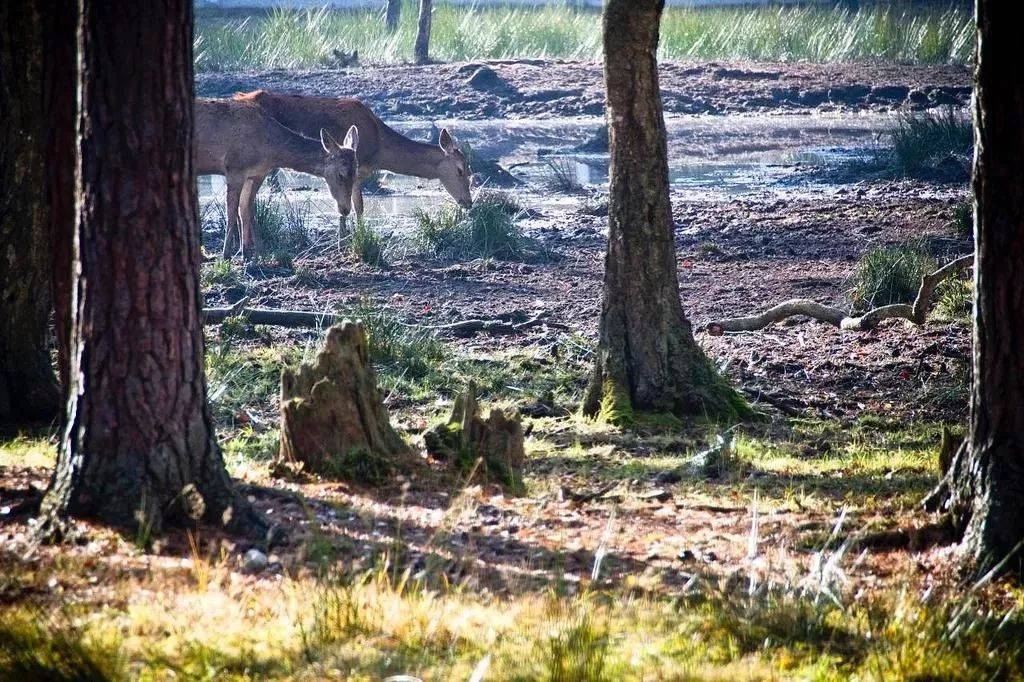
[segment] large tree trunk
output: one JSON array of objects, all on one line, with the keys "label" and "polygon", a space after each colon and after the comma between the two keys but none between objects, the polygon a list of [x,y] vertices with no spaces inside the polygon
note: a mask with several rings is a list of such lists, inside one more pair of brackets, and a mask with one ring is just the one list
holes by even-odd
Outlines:
[{"label": "large tree trunk", "polygon": [[59,0],[41,0],[43,11],[43,49],[44,53],[43,110],[47,128],[45,184],[49,211],[49,226],[52,249],[52,290],[58,358],[60,385],[63,391],[62,406],[68,401],[72,289],[72,249],[75,221],[75,159],[77,28],[78,20],[77,3],[68,4]]},{"label": "large tree trunk", "polygon": [[47,130],[43,104],[44,54],[42,39],[43,13],[39,3],[26,0],[9,0],[0,4],[0,172],[0,423],[19,423],[55,417],[59,413],[60,397],[48,350],[48,328],[50,308],[50,266],[51,256],[49,218],[45,193]]},{"label": "large tree trunk", "polygon": [[955,457],[942,488],[956,528],[963,534],[964,559],[975,574],[983,574],[1001,563],[1013,550],[1019,550],[1004,567],[1024,576],[1024,556],[1019,546],[1024,540],[1024,344],[1024,296],[1020,295],[1024,269],[1024,83],[1019,72],[1007,71],[1005,65],[1019,62],[1020,49],[1014,4],[996,0],[978,0],[976,5],[978,28],[975,110],[976,145],[974,175],[976,246],[973,378],[969,437]]},{"label": "large tree trunk", "polygon": [[733,414],[741,405],[696,344],[680,302],[669,193],[666,137],[658,81],[656,55],[664,0],[608,0],[604,16],[605,73],[610,137],[610,176],[609,231],[598,356],[583,407],[586,414],[604,412],[614,419],[627,420],[633,409],[691,414]]},{"label": "large tree trunk", "polygon": [[432,8],[433,4],[432,0],[420,0],[420,4],[417,35],[414,46],[414,59],[417,64],[425,64],[429,62],[429,48],[432,20]]},{"label": "large tree trunk", "polygon": [[192,163],[192,0],[141,3],[130,0],[81,0],[79,21],[77,219],[75,224],[69,422],[62,439],[55,475],[42,507],[44,515],[55,522],[62,515],[86,517],[144,534],[158,533],[165,522],[186,523],[203,519],[241,532],[265,531],[265,522],[234,492],[215,440],[206,402],[199,283],[200,252],[195,179]]},{"label": "large tree trunk", "polygon": [[386,29],[390,32],[397,30],[400,20],[402,0],[387,0],[385,11],[385,23]]}]

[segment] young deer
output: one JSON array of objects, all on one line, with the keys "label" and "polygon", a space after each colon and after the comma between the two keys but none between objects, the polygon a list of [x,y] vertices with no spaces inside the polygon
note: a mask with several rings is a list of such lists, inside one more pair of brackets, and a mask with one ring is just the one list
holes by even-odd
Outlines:
[{"label": "young deer", "polygon": [[382,170],[429,179],[437,179],[460,205],[468,209],[472,204],[469,169],[465,156],[456,146],[451,134],[445,129],[441,130],[439,146],[413,141],[390,128],[362,103],[354,99],[336,99],[275,93],[261,90],[234,96],[235,101],[256,104],[284,125],[303,134],[310,135],[323,128],[335,135],[354,126],[358,129],[361,141],[358,151],[359,168],[357,181],[353,189],[352,204],[357,216],[363,214],[362,182],[375,171]]},{"label": "young deer", "polygon": [[257,192],[268,173],[275,168],[285,168],[322,177],[327,183],[340,215],[339,234],[344,234],[346,219],[352,208],[351,199],[358,169],[356,150],[360,141],[356,126],[350,126],[341,145],[327,130],[319,130],[319,139],[312,139],[289,129],[251,103],[230,100],[196,99],[195,104],[194,158],[197,175],[225,175],[227,183],[227,222],[223,253],[224,258],[231,258],[238,251],[238,232],[241,225],[241,247],[244,260],[252,259],[261,249],[255,231],[254,208]]}]

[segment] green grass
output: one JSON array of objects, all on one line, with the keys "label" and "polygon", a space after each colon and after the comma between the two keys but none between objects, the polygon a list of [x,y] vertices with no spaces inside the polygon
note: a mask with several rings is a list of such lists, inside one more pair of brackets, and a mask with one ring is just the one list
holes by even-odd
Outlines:
[{"label": "green grass", "polygon": [[257,196],[254,206],[254,220],[257,233],[265,251],[275,254],[291,254],[309,246],[312,240],[310,223],[312,214],[312,207],[310,202],[295,203],[286,199],[279,201],[271,196]]},{"label": "green grass", "polygon": [[[662,59],[706,59],[802,60],[820,62],[875,60],[936,64],[967,64],[972,60],[973,30],[970,10],[959,3],[945,7],[868,6],[853,12],[837,7],[667,8],[662,22],[660,55]],[[201,9],[196,15],[195,64],[200,71],[321,67],[330,63],[332,50],[358,50],[363,63],[411,62],[417,12],[408,5],[397,32],[388,34],[377,10],[275,10],[250,16]],[[441,3],[434,9],[431,56],[446,62],[478,59],[555,58],[598,60],[602,57],[600,11],[557,4],[540,7],[458,7]]]},{"label": "green grass", "polygon": [[897,117],[896,123],[888,135],[892,143],[891,153],[892,159],[891,164],[899,175],[914,177],[941,170],[941,164],[951,160],[966,170],[973,143],[974,132],[970,119],[950,107],[936,113],[918,114],[903,114]]},{"label": "green grass", "polygon": [[850,298],[854,311],[864,311],[876,307],[897,303],[911,303],[919,290],[922,276],[937,269],[935,261],[923,246],[918,244],[905,244],[874,249],[862,254],[852,279]]},{"label": "green grass", "polygon": [[382,233],[369,223],[361,219],[357,219],[356,224],[351,236],[350,247],[351,252],[361,261],[371,266],[379,268],[387,266],[387,258],[386,253],[391,237]]},{"label": "green grass", "polygon": [[527,240],[523,236],[514,219],[507,211],[507,202],[484,201],[476,204],[468,210],[446,205],[432,213],[420,209],[416,211],[417,226],[414,241],[419,249],[428,254],[442,259],[465,260],[480,258],[493,258],[501,260],[522,260],[528,256]]},{"label": "green grass", "polygon": [[578,179],[574,161],[567,158],[547,158],[543,171],[544,175],[543,180],[544,186],[551,191],[566,194],[582,193],[585,189]]}]

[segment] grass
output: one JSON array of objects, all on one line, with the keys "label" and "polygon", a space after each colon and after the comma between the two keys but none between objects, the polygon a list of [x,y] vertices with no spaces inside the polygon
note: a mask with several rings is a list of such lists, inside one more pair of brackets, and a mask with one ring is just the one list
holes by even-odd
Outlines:
[{"label": "grass", "polygon": [[912,243],[873,249],[862,254],[851,282],[850,301],[854,311],[864,311],[876,307],[897,303],[911,303],[918,292],[923,275],[936,270],[936,262],[922,245]]},{"label": "grass", "polygon": [[296,203],[289,200],[277,201],[271,196],[257,196],[254,206],[254,218],[256,230],[263,248],[270,253],[279,254],[295,253],[309,246],[312,241],[311,229],[309,225],[313,210],[310,202]]},{"label": "grass", "polygon": [[387,259],[386,252],[390,242],[390,236],[380,232],[369,223],[361,219],[357,219],[350,239],[350,250],[359,260],[371,266],[380,268],[387,266]]},{"label": "grass", "polygon": [[907,113],[899,115],[894,126],[888,133],[892,143],[891,153],[891,164],[899,175],[914,177],[942,172],[942,165],[950,160],[966,174],[973,143],[973,128],[970,120],[951,106],[936,113],[916,114]]},{"label": "grass", "polygon": [[583,192],[585,188],[578,179],[574,161],[568,158],[558,157],[545,159],[543,183],[546,188],[554,192],[565,194],[575,194]]},{"label": "grass", "polygon": [[974,209],[972,200],[958,202],[954,208],[952,223],[955,233],[962,238],[972,239],[974,232]]},{"label": "grass", "polygon": [[432,213],[420,209],[416,211],[417,226],[414,239],[418,247],[427,254],[443,259],[456,260],[466,260],[478,258],[493,258],[501,260],[523,260],[527,255],[527,244],[513,217],[507,211],[507,202],[484,201],[476,204],[468,210],[446,205]]},{"label": "grass", "polygon": [[[867,5],[855,11],[829,6],[728,8],[667,8],[662,21],[660,55],[661,59],[739,59],[832,62],[875,60],[932,64],[969,64],[972,58],[973,34],[971,11],[959,3],[944,7]],[[362,63],[411,62],[417,12],[408,8],[396,33],[387,33],[377,10],[277,10],[251,15],[205,10],[197,11],[195,55],[197,71],[324,67],[332,62],[332,50],[359,51]],[[601,60],[600,12],[561,3],[539,7],[463,7],[441,4],[434,9],[431,56],[444,62],[483,59],[549,58]]]},{"label": "grass", "polygon": [[936,292],[936,303],[933,315],[941,319],[966,324],[970,322],[973,309],[973,282],[969,279],[962,277],[951,277],[940,284]]}]

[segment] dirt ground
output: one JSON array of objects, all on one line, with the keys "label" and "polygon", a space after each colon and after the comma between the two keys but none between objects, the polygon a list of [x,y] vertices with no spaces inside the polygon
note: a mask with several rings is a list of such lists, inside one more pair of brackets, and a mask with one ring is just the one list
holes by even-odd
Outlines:
[{"label": "dirt ground", "polygon": [[[603,77],[600,64],[557,60],[517,60],[410,66],[372,66],[339,70],[273,71],[250,73],[203,73],[196,75],[196,94],[207,97],[227,97],[237,92],[262,89],[329,97],[357,97],[384,119],[437,117],[447,119],[530,118],[604,114]],[[719,62],[667,62],[659,67],[665,114],[725,114],[777,112],[782,113],[887,110],[903,107],[917,109],[949,104],[966,105],[971,97],[970,73],[965,67],[941,66]]]}]

